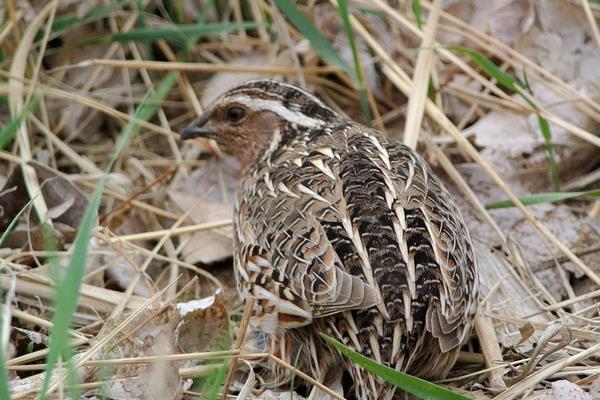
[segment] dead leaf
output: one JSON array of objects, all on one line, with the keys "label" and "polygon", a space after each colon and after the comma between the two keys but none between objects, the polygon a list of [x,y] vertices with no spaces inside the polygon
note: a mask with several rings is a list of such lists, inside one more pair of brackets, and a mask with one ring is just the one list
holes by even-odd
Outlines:
[{"label": "dead leaf", "polygon": [[[48,167],[32,160],[29,164],[35,169],[38,180],[42,189],[42,194],[49,210],[48,217],[54,221],[67,225],[75,229],[79,227],[84,212],[88,202],[87,197],[70,181],[57,174]],[[3,189],[3,193],[0,197],[0,231],[4,230],[29,201],[29,195],[25,186],[20,168],[14,168],[10,174]]]},{"label": "dead leaf", "polygon": [[518,343],[516,344],[521,344],[527,340],[535,333],[535,329],[531,323],[528,323],[518,328],[519,329],[521,336]]},{"label": "dead leaf", "polygon": [[8,177],[0,195],[0,231],[4,231],[15,217],[28,202],[28,194],[25,187],[22,174],[20,168],[17,167],[12,169]]},{"label": "dead leaf", "polygon": [[[563,1],[545,1],[537,5],[537,24],[529,31],[518,39],[515,44],[515,49],[533,60],[545,69],[555,74],[567,82],[571,82],[579,77],[582,50],[586,43],[586,36],[590,36],[588,31],[590,25],[587,21],[582,9],[579,5]],[[588,44],[593,46],[594,42]]]},{"label": "dead leaf", "polygon": [[[144,273],[140,275],[139,269],[147,257],[125,246],[121,247],[121,244],[114,244],[115,247],[96,241],[92,242],[93,251],[88,259],[86,270],[91,277],[102,276],[98,274],[90,274],[94,270],[105,267],[107,275],[120,287],[124,289],[128,287],[135,278],[140,278],[134,288],[134,293],[144,297],[149,297],[154,294],[158,290],[151,277],[157,276],[161,269],[159,268],[160,262],[153,260]],[[133,214],[127,214],[124,219],[120,220],[121,224],[115,228],[116,235],[125,235],[145,232],[149,229],[139,215]],[[135,244],[144,248],[150,248],[150,241],[140,241]],[[117,245],[120,252],[117,251]]]},{"label": "dead leaf", "polygon": [[289,391],[282,391],[268,389],[257,395],[252,394],[251,399],[254,400],[308,400],[304,397],[299,395],[298,393]]},{"label": "dead leaf", "polygon": [[[548,269],[541,271],[536,267],[541,261],[560,257],[562,253],[542,239],[517,208],[490,210],[491,215],[503,231],[519,244],[526,263],[532,268],[547,287],[549,291],[557,296],[564,294],[564,288],[557,277],[553,265]],[[576,252],[583,250],[600,241],[600,231],[594,219],[588,217],[575,214],[569,205],[546,203],[527,207],[531,213],[567,246]],[[461,193],[455,188],[453,183],[447,181],[447,186],[452,189],[453,197],[458,204],[472,236],[491,247],[503,245],[493,229],[488,226],[462,197]],[[456,167],[472,189],[475,189],[477,196],[483,205],[505,199],[506,195],[474,164],[461,164]],[[502,176],[516,195],[530,194],[529,190],[523,186],[517,176],[512,175],[508,177]],[[595,252],[582,257],[589,267],[600,272],[600,252]],[[562,265],[577,276],[581,276],[582,272],[568,262]]]},{"label": "dead leaf", "polygon": [[[540,309],[539,304],[530,296],[526,282],[514,275],[514,270],[520,270],[511,262],[513,257],[498,251],[491,250],[489,245],[482,244],[479,239],[475,241],[475,251],[479,266],[479,277],[481,297],[487,299],[481,306],[486,312],[513,317],[526,317],[533,322],[548,323],[552,321],[547,314],[539,313]],[[495,321],[496,333],[501,345],[506,348],[516,347],[520,351],[524,352],[531,351],[541,335],[541,332],[534,332],[525,341],[523,335],[519,333],[522,326],[502,321]],[[517,250],[510,246],[509,251]]]},{"label": "dead leaf", "polygon": [[[464,135],[473,135],[477,146],[482,147],[481,154],[500,175],[511,183],[515,181],[521,187],[526,188],[531,192],[550,189],[549,171],[544,138],[540,131],[537,116],[533,115],[526,117],[506,112],[491,111],[464,131]],[[594,146],[575,137],[563,128],[551,124],[552,140],[555,152],[555,158],[562,181],[566,181],[582,171],[600,157]],[[590,118],[578,111],[572,104],[564,102],[565,100],[542,85],[532,84],[535,97],[543,106],[562,118],[585,129],[592,129],[594,125]],[[508,135],[511,140],[506,140]]]},{"label": "dead leaf", "polygon": [[[93,273],[91,272],[105,268],[108,276],[121,288],[126,289],[135,278],[140,278],[134,287],[133,293],[143,297],[151,297],[157,290],[156,286],[150,276],[153,270],[150,266],[142,275],[139,269],[144,262],[146,257],[125,247],[120,248],[121,253],[117,252],[114,247],[94,239],[90,245],[91,254],[88,258],[86,265],[86,274],[94,279],[103,281],[103,274]],[[156,266],[157,262],[154,262],[151,266]],[[114,246],[120,246],[118,243]]]},{"label": "dead leaf", "polygon": [[19,332],[27,337],[30,342],[34,344],[40,344],[45,345],[49,342],[49,337],[39,332],[34,331],[17,327],[13,327],[14,330]]},{"label": "dead leaf", "polygon": [[591,396],[578,386],[570,381],[564,380],[560,380],[552,383],[551,391],[543,397],[543,400],[593,400],[592,396]]},{"label": "dead leaf", "polygon": [[194,352],[211,351],[224,346],[226,347],[229,340],[229,317],[227,309],[221,295],[213,295],[200,299],[176,304],[178,309],[181,321],[175,331],[177,345],[185,352],[190,353]]},{"label": "dead leaf", "polygon": [[70,181],[59,175],[50,168],[33,160],[29,164],[35,169],[38,180],[42,189],[42,193],[49,209],[53,211],[56,215],[52,220],[63,223],[74,228],[78,228],[81,223],[82,218],[88,203],[86,195],[76,186]]},{"label": "dead leaf", "polygon": [[[119,399],[179,399],[182,395],[181,388],[182,380],[179,374],[179,363],[170,361],[158,361],[147,364],[123,364],[113,368],[103,368],[93,371],[94,379],[106,379],[106,374],[110,374],[113,379],[129,378],[125,380],[111,382],[104,386],[103,393],[112,398]],[[108,346],[109,351],[99,356],[103,359],[167,355],[178,354],[174,332],[179,321],[177,314],[170,309],[145,322],[147,318],[154,314],[154,310],[150,309],[143,312],[121,331],[119,335],[111,342],[115,347]],[[124,315],[116,320],[110,320],[92,342],[92,345],[121,323],[128,315]],[[145,323],[139,330],[141,322]]]},{"label": "dead leaf", "polygon": [[[507,44],[512,45],[515,39],[528,30],[535,19],[535,13],[534,2],[530,0],[456,0],[444,2],[445,11],[461,19],[476,29],[489,34],[494,37]],[[438,35],[441,41],[445,43],[462,43],[465,36],[443,30]]]},{"label": "dead leaf", "polygon": [[591,395],[594,400],[600,399],[600,377],[596,377],[590,386],[589,390],[589,394]]},{"label": "dead leaf", "polygon": [[[208,159],[202,168],[198,168],[191,173],[189,178],[169,193],[169,197],[177,207],[177,212],[186,211],[190,219],[196,224],[218,221],[232,218],[233,202],[238,183],[239,165],[230,156],[220,160]],[[207,264],[222,260],[232,256],[232,228],[224,228],[217,231],[204,231],[182,236],[189,239],[182,251],[183,256],[186,262],[191,263],[201,262]]]}]

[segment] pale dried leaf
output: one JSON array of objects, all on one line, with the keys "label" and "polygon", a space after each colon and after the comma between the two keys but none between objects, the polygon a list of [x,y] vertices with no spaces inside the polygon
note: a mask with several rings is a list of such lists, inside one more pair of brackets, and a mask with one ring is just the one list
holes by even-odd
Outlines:
[{"label": "pale dried leaf", "polygon": [[253,390],[256,383],[256,379],[254,371],[251,365],[245,360],[242,361],[247,365],[248,369],[248,373],[246,379],[241,388],[240,388],[236,397],[236,400],[245,400],[251,396]]},{"label": "pale dried leaf", "polygon": [[[104,368],[96,372],[99,376],[109,374],[116,379],[126,377],[130,379],[108,383],[103,389],[109,397],[119,399],[153,399],[158,398],[171,399],[180,398],[181,379],[179,375],[178,363],[167,361],[159,361],[148,364],[124,364],[111,368]],[[107,353],[97,355],[104,359],[131,357],[154,356],[177,354],[178,348],[175,342],[175,329],[179,319],[173,310],[169,309],[148,321],[139,329],[141,323],[154,314],[153,310],[144,311],[122,331],[116,339],[127,338]],[[128,315],[124,315],[115,320],[107,321],[105,326],[92,343],[96,342],[126,319]]]},{"label": "pale dried leaf", "polygon": [[[210,159],[200,168],[194,170],[187,180],[182,183],[178,188],[169,192],[169,197],[176,206],[177,212],[186,212],[190,219],[197,224],[218,221],[232,218],[233,200],[237,186],[239,170],[239,165],[231,157],[220,160]],[[200,262],[208,264],[231,257],[232,253],[232,233],[231,228],[224,228],[217,231],[202,231],[189,235],[182,235],[183,240],[189,239],[182,251],[185,262],[194,263]]]},{"label": "pale dried leaf", "polygon": [[121,251],[127,255],[129,259],[120,254],[111,246],[93,239],[91,246],[91,254],[86,265],[86,269],[87,273],[96,279],[103,279],[101,274],[90,274],[91,272],[105,268],[109,277],[112,278],[119,287],[124,289],[128,288],[132,281],[137,278],[140,278],[134,287],[133,293],[143,297],[149,297],[156,292],[156,287],[150,279],[148,272],[145,274],[140,274],[139,269],[145,260],[144,256],[131,251],[123,247]]},{"label": "pale dried leaf", "polygon": [[[205,231],[197,232],[191,235],[182,235],[183,240],[189,239],[182,251],[185,262],[192,263],[201,262],[207,264],[211,263],[231,257],[233,246],[231,238],[231,229],[224,229],[219,233]],[[169,196],[178,207],[182,210],[187,210],[190,217],[197,224],[201,223],[225,220],[232,218],[232,209],[230,204],[203,201],[195,197],[182,192],[173,191],[169,192]]]},{"label": "pale dried leaf", "polygon": [[220,202],[233,204],[240,174],[240,167],[238,162],[231,156],[226,156],[220,159],[209,158],[202,167],[196,168],[191,172],[190,177],[174,189],[193,195],[205,201]]},{"label": "pale dried leaf", "polygon": [[[87,196],[76,186],[71,182],[44,165],[37,162],[33,162],[28,163],[35,169],[38,180],[42,189],[42,194],[50,212],[52,209],[57,214],[54,221],[63,223],[74,228],[78,228],[81,223],[82,218],[88,203]],[[69,208],[64,208],[65,204],[70,204]]]},{"label": "pale dried leaf", "polygon": [[597,377],[590,386],[589,390],[589,394],[591,395],[594,400],[599,399],[600,399],[600,377]]},{"label": "pale dried leaf", "polygon": [[28,338],[31,343],[36,344],[41,344],[45,345],[48,343],[49,337],[39,332],[34,331],[27,329],[23,329],[18,327],[14,327],[15,330],[23,334]]},{"label": "pale dried leaf", "polygon": [[185,317],[185,315],[191,312],[201,311],[206,309],[214,305],[215,301],[215,294],[207,297],[195,300],[193,300],[183,303],[178,303],[176,306],[179,312],[181,317]]},{"label": "pale dried leaf", "polygon": [[[529,295],[524,282],[514,273],[515,267],[506,256],[499,252],[490,250],[487,246],[475,241],[476,256],[478,260],[481,297],[487,299],[486,303],[481,305],[485,310],[496,314],[514,317],[525,317],[540,312],[540,306]],[[521,327],[513,324],[502,322],[496,323],[496,334],[502,346],[508,348],[514,347],[522,351],[530,351],[541,336],[541,332],[533,333],[525,340],[521,332]],[[545,313],[529,318],[533,322],[550,322],[551,320]]]},{"label": "pale dried leaf", "polygon": [[473,13],[469,21],[472,26],[484,32],[488,33],[507,44],[512,44],[515,39],[521,34],[526,31],[531,23],[534,11],[533,6],[533,2],[529,0],[504,0],[500,1],[490,0],[484,1],[473,1],[472,3],[474,8]]},{"label": "pale dried leaf", "polygon": [[192,352],[213,351],[228,341],[229,331],[229,317],[227,309],[220,295],[215,295],[198,300],[194,300],[176,305],[182,319],[175,331],[177,345],[185,352]]},{"label": "pale dried leaf", "polygon": [[[494,37],[507,44],[511,45],[518,36],[528,31],[535,18],[535,13],[534,2],[530,0],[454,0],[444,2],[445,11],[455,16],[468,23],[475,28],[489,34]],[[452,32],[446,32],[442,30],[438,35],[441,41],[445,43],[462,43],[465,37]]]},{"label": "pale dried leaf", "polygon": [[[595,220],[591,218],[575,214],[569,205],[546,203],[527,207],[538,220],[543,221],[550,231],[554,234],[566,245],[577,252],[588,248],[600,240],[600,231]],[[539,272],[543,260],[551,259],[560,255],[557,249],[544,242],[518,209],[514,208],[498,209],[489,211],[500,227],[505,232],[520,245],[525,260],[535,272]],[[470,164],[464,164],[456,166],[470,187],[475,189],[478,197],[482,204],[488,204],[505,199],[505,195],[477,166]],[[459,192],[453,189],[457,194],[455,198],[459,205],[472,235],[490,246],[502,244],[494,231],[490,229],[461,197]],[[517,195],[524,195],[530,193],[520,180],[523,174],[505,177],[505,180]],[[600,253],[596,252],[585,256],[584,260],[592,269],[600,270]],[[556,283],[544,280],[548,287],[559,290],[551,292],[558,294],[563,292]],[[565,268],[579,276],[581,272],[569,263],[564,263]],[[497,165],[498,172],[503,173],[502,169]],[[547,272],[550,276],[554,277],[554,272]],[[447,185],[452,188],[453,184]]]},{"label": "pale dried leaf", "polygon": [[552,387],[549,393],[544,396],[542,400],[593,400],[592,396],[591,396],[578,386],[570,381],[564,380],[560,380],[552,383]]},{"label": "pale dried leaf", "polygon": [[252,395],[251,399],[254,400],[308,400],[304,397],[295,392],[285,391],[276,391],[269,389],[257,395]]},{"label": "pale dried leaf", "polygon": [[[539,127],[536,114],[525,117],[506,112],[491,111],[463,132],[467,135],[473,135],[477,145],[483,148],[481,153],[496,171],[511,181],[518,181],[519,186],[527,187],[532,192],[542,190],[548,183],[548,167],[545,142]],[[575,137],[563,128],[551,124],[552,140],[555,151],[555,158],[563,179],[567,179],[580,171],[600,156],[593,146]],[[591,119],[576,109],[574,105],[542,85],[531,84],[536,99],[543,106],[562,118],[585,129],[591,129],[593,125]]]}]

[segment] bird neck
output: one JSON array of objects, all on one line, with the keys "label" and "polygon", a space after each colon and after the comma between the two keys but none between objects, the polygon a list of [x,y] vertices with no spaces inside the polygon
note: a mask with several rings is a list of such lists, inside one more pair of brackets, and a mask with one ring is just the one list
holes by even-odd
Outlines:
[{"label": "bird neck", "polygon": [[246,172],[253,166],[273,153],[277,148],[281,140],[281,128],[277,126],[272,129],[266,130],[255,135],[240,135],[227,143],[227,152],[233,155],[238,159],[242,173]]}]

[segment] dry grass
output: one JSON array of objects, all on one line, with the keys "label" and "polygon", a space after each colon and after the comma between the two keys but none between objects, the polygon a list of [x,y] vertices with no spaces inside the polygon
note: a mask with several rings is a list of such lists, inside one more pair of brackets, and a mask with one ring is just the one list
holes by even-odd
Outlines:
[{"label": "dry grass", "polygon": [[[129,124],[140,130],[118,156],[106,180],[97,226],[92,231],[89,255],[69,337],[81,391],[92,395],[103,388],[113,395],[159,393],[166,397],[227,395],[221,387],[211,388],[211,381],[246,383],[246,395],[257,379],[242,362],[268,358],[337,398],[342,398],[305,373],[271,355],[249,352],[243,345],[249,313],[242,311],[230,270],[232,197],[235,172],[211,142],[181,145],[177,132],[202,111],[203,100],[241,79],[263,75],[306,85],[335,109],[365,123],[359,103],[362,94],[345,69],[326,63],[296,28],[268,0],[218,1],[206,16],[211,23],[256,22],[256,28],[227,30],[185,43],[180,40],[120,41],[105,35],[130,32],[141,27],[166,28],[177,22],[191,24],[203,11],[179,6],[193,1],[141,1],[140,9],[129,3],[87,1],[68,6],[54,0],[32,10],[22,9],[17,1],[6,0],[0,32],[0,117],[5,127],[23,113],[24,119],[0,153],[0,198],[2,231],[28,201],[32,202],[0,250],[1,285],[5,306],[4,318],[12,329],[1,332],[13,399],[39,397],[49,334],[53,330],[55,283],[67,264],[82,213],[113,153],[118,134]],[[441,9],[441,1],[423,1],[423,30],[419,29],[407,0],[394,7],[382,0],[351,2],[350,22],[356,38],[372,125],[420,151],[442,175],[458,199],[476,241],[480,265],[482,301],[474,333],[451,376],[442,383],[458,391],[482,398],[544,398],[554,380],[565,379],[587,391],[600,373],[597,299],[600,282],[599,230],[600,199],[583,198],[556,205],[524,206],[519,197],[530,192],[552,191],[541,138],[528,156],[505,155],[502,147],[483,140],[475,128],[492,115],[512,121],[546,119],[552,126],[564,191],[598,188],[600,104],[597,84],[569,79],[535,57],[456,17],[456,9]],[[510,93],[477,64],[450,49],[442,39],[449,38],[484,55],[501,69],[521,79],[524,70],[535,89],[531,105]],[[307,1],[300,9],[316,14],[315,23],[341,54],[348,46],[338,13],[330,4]],[[583,36],[600,48],[595,2],[587,0],[563,4],[564,18],[579,18]],[[178,71],[174,85],[150,119],[138,118],[136,112],[171,71]],[[48,391],[65,393],[68,383],[65,365],[59,362]],[[486,203],[508,197],[517,208],[507,211],[487,211]],[[60,32],[53,24],[69,15],[81,19]],[[58,248],[49,249],[40,220],[50,227]],[[105,5],[110,11],[84,21],[80,16]],[[202,385],[182,388],[186,379],[197,379]],[[191,313],[179,312],[175,304],[190,304]],[[39,101],[31,113],[24,111],[32,100]],[[109,39],[99,42],[85,42],[102,34]],[[509,164],[497,164],[504,155]],[[540,5],[533,14],[546,12]],[[530,35],[531,25],[520,36]],[[202,305],[189,302],[203,298]]]}]

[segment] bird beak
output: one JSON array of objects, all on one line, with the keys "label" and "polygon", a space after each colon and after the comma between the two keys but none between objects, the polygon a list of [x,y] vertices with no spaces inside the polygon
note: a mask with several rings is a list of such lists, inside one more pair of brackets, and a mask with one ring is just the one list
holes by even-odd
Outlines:
[{"label": "bird beak", "polygon": [[180,136],[182,140],[186,140],[201,137],[205,138],[210,139],[214,138],[216,134],[216,130],[210,127],[209,118],[209,113],[204,113],[199,117],[195,120],[188,126],[181,131]]}]

